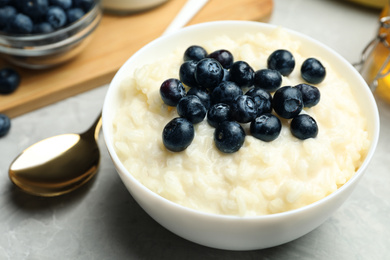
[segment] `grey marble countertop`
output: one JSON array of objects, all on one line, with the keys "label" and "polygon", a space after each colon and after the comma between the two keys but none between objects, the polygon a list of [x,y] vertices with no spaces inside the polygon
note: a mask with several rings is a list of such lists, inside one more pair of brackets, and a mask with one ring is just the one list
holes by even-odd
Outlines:
[{"label": "grey marble countertop", "polygon": [[[387,170],[390,153],[390,105],[378,99],[381,124],[381,133],[377,150],[367,171],[357,188],[345,204],[328,220],[321,226],[307,235],[289,243],[269,249],[243,252],[226,251],[208,248],[187,241],[169,232],[154,221],[137,205],[120,180],[107,153],[102,135],[99,140],[102,156],[100,171],[91,183],[79,190],[64,196],[53,198],[40,198],[24,194],[14,187],[8,179],[8,167],[13,158],[25,148],[37,141],[58,134],[84,131],[92,123],[102,107],[104,97],[108,86],[106,85],[13,119],[11,132],[0,140],[0,259],[27,259],[32,260],[61,259],[290,259],[390,259],[390,175]],[[340,0],[274,0],[274,13],[269,23],[280,25],[306,34],[324,43],[334,49],[351,62],[357,61],[363,48],[376,33],[379,10],[369,9]]]}]

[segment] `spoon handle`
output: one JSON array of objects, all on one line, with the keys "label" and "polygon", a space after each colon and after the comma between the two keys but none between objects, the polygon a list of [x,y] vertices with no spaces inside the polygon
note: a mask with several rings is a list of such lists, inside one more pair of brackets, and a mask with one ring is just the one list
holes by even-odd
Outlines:
[{"label": "spoon handle", "polygon": [[100,112],[97,118],[93,124],[92,124],[90,128],[83,133],[83,135],[92,136],[96,140],[98,140],[99,135],[102,124],[102,112]]},{"label": "spoon handle", "polygon": [[187,0],[187,1],[183,7],[174,19],[166,29],[163,34],[164,35],[168,34],[177,30],[181,28],[187,24],[193,17],[193,16],[199,12],[202,8],[209,0]]}]

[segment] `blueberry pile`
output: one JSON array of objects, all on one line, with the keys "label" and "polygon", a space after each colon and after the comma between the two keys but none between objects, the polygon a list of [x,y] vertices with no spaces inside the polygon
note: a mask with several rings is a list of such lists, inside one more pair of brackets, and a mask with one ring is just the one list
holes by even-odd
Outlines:
[{"label": "blueberry pile", "polygon": [[78,20],[95,5],[95,0],[0,0],[0,31],[12,34],[34,34],[49,33],[64,27]]},{"label": "blueberry pile", "polygon": [[[304,61],[301,67],[301,76],[307,82],[294,86],[282,86],[282,77],[288,77],[295,68],[295,58],[288,50],[280,49],[273,52],[267,59],[267,68],[255,71],[246,61],[234,61],[233,55],[227,50],[222,49],[209,53],[201,46],[194,45],[187,48],[183,57],[184,62],[180,66],[178,78],[171,78],[164,81],[160,88],[160,94],[163,101],[166,105],[176,107],[179,117],[173,119],[164,127],[162,135],[163,143],[168,150],[176,152],[185,150],[193,141],[195,134],[193,125],[202,121],[206,118],[209,125],[215,128],[214,135],[214,141],[217,148],[223,153],[233,153],[239,150],[244,143],[246,134],[242,126],[244,124],[249,124],[250,134],[257,139],[267,142],[275,140],[280,134],[282,127],[280,118],[290,120],[290,130],[293,136],[299,139],[315,138],[318,133],[318,127],[316,121],[310,115],[301,113],[303,107],[313,107],[320,101],[320,93],[317,87],[310,84],[317,84],[323,81],[326,75],[325,67],[316,58],[310,58]],[[186,93],[186,85],[190,89]]]}]

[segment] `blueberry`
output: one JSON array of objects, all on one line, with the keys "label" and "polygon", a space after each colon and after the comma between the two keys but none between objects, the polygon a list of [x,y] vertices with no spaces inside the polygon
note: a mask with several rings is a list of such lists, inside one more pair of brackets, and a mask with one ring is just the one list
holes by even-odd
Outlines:
[{"label": "blueberry", "polygon": [[32,32],[33,30],[33,22],[30,17],[21,13],[18,13],[18,14],[11,18],[11,19],[8,24],[7,31],[11,33],[20,34],[28,34]]},{"label": "blueberry", "polygon": [[245,140],[245,131],[239,123],[232,121],[224,121],[217,126],[214,133],[214,141],[216,146],[221,152],[226,153],[233,153],[238,151],[242,146]]},{"label": "blueberry", "polygon": [[186,119],[177,117],[170,121],[164,128],[162,134],[162,138],[164,146],[169,150],[173,152],[179,152],[184,150],[190,145],[194,138],[195,133],[194,129],[193,124]]},{"label": "blueberry", "polygon": [[267,113],[271,113],[272,109],[272,98],[271,94],[267,91],[263,89],[256,87],[247,91],[247,92],[244,94],[252,97],[256,104],[257,110],[257,116],[259,116],[262,114]]},{"label": "blueberry", "polygon": [[195,73],[197,62],[192,60],[190,60],[185,62],[180,66],[179,73],[179,77],[182,82],[183,83],[192,88],[198,86],[198,84],[195,78]]},{"label": "blueberry", "polygon": [[227,69],[223,69],[223,76],[222,81],[230,81],[230,71]]},{"label": "blueberry", "polygon": [[65,12],[62,8],[55,6],[50,6],[50,7],[47,12],[46,17],[47,22],[51,24],[54,29],[57,29],[63,26],[67,23],[67,16]]},{"label": "blueberry", "polygon": [[272,92],[276,91],[281,85],[282,83],[282,77],[279,71],[270,69],[263,69],[255,72],[254,81],[255,88],[256,87],[258,87],[266,90]]},{"label": "blueberry", "polygon": [[292,119],[291,123],[290,128],[292,134],[299,139],[303,140],[316,137],[318,134],[318,126],[315,120],[310,116],[306,114],[300,114]]},{"label": "blueberry", "polygon": [[230,69],[230,73],[231,81],[234,81],[238,86],[242,88],[245,87],[249,87],[253,85],[254,79],[254,73],[255,73],[251,66],[246,62],[244,61],[235,61]]},{"label": "blueberry", "polygon": [[89,10],[93,9],[92,8],[95,4],[95,0],[73,0],[73,7],[78,7],[83,9],[86,14]]},{"label": "blueberry", "polygon": [[39,34],[40,33],[49,33],[54,31],[54,28],[51,26],[52,25],[46,22],[41,22],[43,23],[34,24],[33,29],[33,33]]},{"label": "blueberry", "polygon": [[11,122],[9,117],[8,116],[4,114],[0,114],[0,137],[5,136],[9,131],[11,126]]},{"label": "blueberry", "polygon": [[25,1],[19,1],[20,8],[23,13],[31,17],[32,18],[36,18],[40,17],[44,15],[48,12],[49,7],[49,3],[48,0],[27,0]]},{"label": "blueberry", "polygon": [[0,8],[0,29],[4,29],[9,21],[14,17],[16,16],[17,12],[17,10],[12,6],[5,6]]},{"label": "blueberry", "polygon": [[251,122],[250,127],[250,131],[252,136],[263,141],[268,142],[275,140],[279,135],[281,131],[282,126],[281,122],[278,117],[277,117],[270,113],[266,113],[261,115]]},{"label": "blueberry", "polygon": [[272,104],[275,111],[278,115],[286,119],[290,119],[298,115],[301,111],[303,107],[302,95],[299,89],[290,86],[286,86],[280,88],[275,92],[272,100]]},{"label": "blueberry", "polygon": [[0,94],[7,94],[11,93],[16,90],[20,83],[20,76],[18,72],[11,68],[4,68],[0,70]]},{"label": "blueberry", "polygon": [[206,58],[199,61],[196,66],[195,73],[195,78],[200,87],[205,88],[212,89],[216,87],[222,81],[223,75],[223,69],[221,65],[215,60],[210,58]]},{"label": "blueberry", "polygon": [[213,105],[212,105],[207,114],[207,120],[209,124],[213,127],[216,127],[221,123],[225,121],[231,121],[232,117],[231,116],[231,108],[229,105],[222,103],[218,103]]},{"label": "blueberry", "polygon": [[210,96],[207,90],[203,90],[198,88],[191,88],[187,93],[187,95],[194,95],[198,97],[201,101],[204,106],[205,106],[206,110],[208,110],[210,108],[211,102]]},{"label": "blueberry", "polygon": [[193,95],[187,95],[180,100],[177,106],[177,111],[179,115],[180,116],[185,118],[194,124],[200,123],[205,118],[207,111],[205,107],[197,96]]},{"label": "blueberry", "polygon": [[188,47],[184,53],[183,61],[187,61],[191,60],[195,61],[199,61],[207,57],[207,51],[202,47],[197,45],[193,45],[189,47]]},{"label": "blueberry", "polygon": [[227,50],[222,49],[213,52],[208,55],[209,58],[212,58],[216,60],[221,64],[223,68],[228,69],[232,66],[234,59],[232,53]]},{"label": "blueberry", "polygon": [[182,97],[183,98],[186,94],[185,89],[182,83],[177,79],[172,78],[164,81],[160,87],[160,94],[163,101],[163,102],[169,106],[177,106],[177,105]]},{"label": "blueberry", "polygon": [[272,95],[266,90],[256,87],[248,90],[245,94],[246,95],[248,95],[252,97],[259,96],[261,96],[271,101],[272,99]]},{"label": "blueberry", "polygon": [[66,11],[67,17],[67,23],[70,24],[80,19],[80,18],[84,16],[85,12],[80,8],[72,8]]},{"label": "blueberry", "polygon": [[256,118],[257,114],[257,107],[255,102],[252,97],[245,95],[239,95],[235,100],[235,101],[232,106],[232,116],[234,120],[240,123],[246,123],[250,122]]},{"label": "blueberry", "polygon": [[72,6],[72,0],[49,0],[50,5],[53,5],[58,6],[65,10],[71,8]]},{"label": "blueberry", "polygon": [[268,57],[267,62],[268,69],[271,69],[279,71],[283,76],[287,76],[290,75],[293,70],[295,66],[295,59],[291,53],[292,52],[290,52],[286,50],[280,49],[275,51]]},{"label": "blueberry", "polygon": [[312,107],[319,103],[320,99],[320,92],[318,88],[314,86],[306,84],[303,83],[296,86],[294,86],[300,90],[302,94],[302,98],[304,107]]},{"label": "blueberry", "polygon": [[302,78],[308,82],[308,83],[315,84],[321,83],[324,79],[326,75],[326,70],[324,66],[322,65],[320,61],[314,58],[307,58],[303,63],[301,67],[301,74]]},{"label": "blueberry", "polygon": [[214,88],[210,95],[211,101],[212,104],[221,103],[225,103],[229,105],[233,103],[237,96],[242,95],[243,95],[243,91],[242,90],[236,83],[229,81],[224,81],[219,84],[216,88]]},{"label": "blueberry", "polygon": [[10,5],[11,4],[11,0],[0,0],[0,7],[5,7],[3,6]]}]

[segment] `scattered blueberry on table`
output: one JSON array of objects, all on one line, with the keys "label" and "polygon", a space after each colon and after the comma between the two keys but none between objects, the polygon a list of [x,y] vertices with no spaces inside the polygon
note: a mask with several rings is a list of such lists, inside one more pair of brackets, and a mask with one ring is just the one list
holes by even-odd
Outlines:
[{"label": "scattered blueberry on table", "polygon": [[11,126],[11,122],[9,117],[7,115],[0,113],[0,137],[5,136],[9,131]]},{"label": "scattered blueberry on table", "polygon": [[0,3],[0,31],[5,33],[18,35],[48,33],[62,28],[82,18],[95,4],[95,0],[26,0],[12,1],[2,0]]},{"label": "scattered blueberry on table", "polygon": [[[6,95],[10,94],[15,91],[18,87],[20,83],[20,77],[19,73],[15,70],[11,68],[4,68],[0,69],[0,95]],[[5,135],[9,132],[11,126],[11,122],[9,117],[7,115],[0,113],[0,137],[1,137]]]},{"label": "scattered blueberry on table", "polygon": [[20,77],[19,73],[15,70],[11,68],[2,68],[4,69],[0,69],[0,94],[9,94],[15,91],[18,87],[20,83]]},{"label": "scattered blueberry on table", "polygon": [[[246,135],[249,134],[261,141],[270,142],[278,138],[282,129],[282,120],[290,126],[290,131],[293,136],[301,140],[315,138],[318,134],[318,125],[314,118],[307,114],[302,112],[305,107],[309,108],[318,104],[320,100],[320,90],[311,84],[317,84],[323,81],[326,75],[325,68],[320,61],[314,58],[309,58],[304,61],[301,67],[301,77],[306,81],[295,86],[282,86],[283,77],[288,77],[295,68],[295,58],[290,51],[282,49],[276,50],[268,56],[267,67],[256,71],[244,60],[235,61],[231,52],[225,49],[215,50],[209,54],[202,46],[192,45],[187,48],[183,55],[183,60],[178,73],[178,79],[172,78],[165,80],[160,87],[160,94],[164,103],[169,106],[176,107],[179,117],[173,119],[165,127],[163,131],[163,143],[168,150],[175,152],[183,151],[191,144],[195,135],[194,124],[198,124],[206,118],[209,125],[214,128],[214,144],[222,153],[235,153],[244,145]],[[249,133],[245,133],[243,125],[249,124]]]}]

